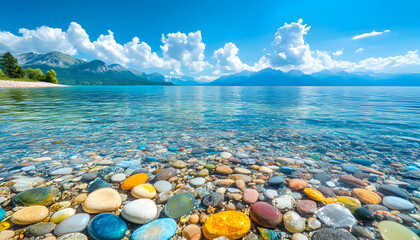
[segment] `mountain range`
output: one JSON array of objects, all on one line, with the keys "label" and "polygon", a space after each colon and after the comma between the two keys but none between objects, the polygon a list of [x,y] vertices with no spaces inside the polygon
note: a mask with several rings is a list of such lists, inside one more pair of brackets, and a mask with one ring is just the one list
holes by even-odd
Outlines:
[{"label": "mountain range", "polygon": [[124,67],[118,64],[114,64],[108,65],[102,61],[96,60],[88,62],[84,60],[74,58],[60,52],[55,51],[44,54],[30,53],[21,54],[17,58],[19,63],[25,68],[40,68],[44,73],[48,70],[55,69],[60,84],[75,85],[175,85],[192,86],[196,85],[219,86],[420,86],[420,74],[411,73],[403,74],[379,74],[371,72],[365,73],[334,72],[326,70],[310,74],[306,74],[297,70],[293,70],[286,72],[269,68],[264,69],[256,72],[247,71],[243,71],[239,73],[223,76],[209,83],[202,83],[195,81],[193,77],[183,76],[182,78],[166,77],[158,73],[152,73],[148,74],[135,70]]}]

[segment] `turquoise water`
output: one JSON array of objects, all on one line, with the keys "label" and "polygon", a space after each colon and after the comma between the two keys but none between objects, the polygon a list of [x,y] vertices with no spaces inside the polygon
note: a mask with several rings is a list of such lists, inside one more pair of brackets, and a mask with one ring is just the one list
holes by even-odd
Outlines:
[{"label": "turquoise water", "polygon": [[364,154],[374,153],[384,158],[397,158],[402,161],[415,159],[416,155],[409,152],[419,152],[420,139],[420,88],[390,87],[144,87],[140,86],[130,87],[77,86],[60,88],[0,89],[0,161],[4,162],[27,156],[35,157],[54,152],[57,158],[65,158],[83,152],[104,152],[118,156],[127,156],[130,149],[137,149],[139,145],[155,146],[164,144],[169,146],[202,145],[216,148],[224,142],[228,141],[259,144],[263,146],[274,145],[282,149],[284,154],[301,151],[295,146],[304,145],[309,152],[329,152],[344,154],[348,151],[360,151]]}]

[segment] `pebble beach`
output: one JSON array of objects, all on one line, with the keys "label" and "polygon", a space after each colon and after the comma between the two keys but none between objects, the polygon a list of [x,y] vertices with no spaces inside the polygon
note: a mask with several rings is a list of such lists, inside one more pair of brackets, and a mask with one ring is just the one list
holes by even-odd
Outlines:
[{"label": "pebble beach", "polygon": [[[419,239],[420,170],[419,151],[420,138],[390,135],[354,137],[350,134],[332,134],[314,129],[307,131],[277,127],[269,124],[237,124],[205,122],[189,124],[187,119],[182,127],[151,117],[147,122],[137,121],[106,122],[99,130],[90,129],[74,131],[83,124],[65,123],[75,135],[69,134],[64,126],[44,126],[43,132],[22,127],[10,127],[3,131],[3,139],[17,136],[12,145],[0,145],[4,151],[0,156],[0,239],[62,240],[75,239],[79,240],[94,239],[108,240],[121,239],[198,240],[202,239],[289,240],[392,240]],[[161,112],[157,117],[167,116]]]},{"label": "pebble beach", "polygon": [[4,80],[0,80],[0,88],[19,88],[38,87],[62,87],[66,85],[55,84],[53,83],[41,82],[32,82],[14,81]]}]

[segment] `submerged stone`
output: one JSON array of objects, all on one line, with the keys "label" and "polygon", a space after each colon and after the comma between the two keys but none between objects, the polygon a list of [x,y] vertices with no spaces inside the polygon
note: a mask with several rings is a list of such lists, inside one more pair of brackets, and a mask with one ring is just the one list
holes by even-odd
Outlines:
[{"label": "submerged stone", "polygon": [[177,223],[171,218],[161,218],[144,225],[137,229],[133,232],[130,238],[130,240],[169,240],[176,233],[177,227]]},{"label": "submerged stone", "polygon": [[223,237],[230,239],[238,239],[242,237],[249,232],[251,226],[251,222],[247,215],[241,212],[237,211],[223,211],[225,212],[220,212],[213,215],[208,218],[202,228],[204,236],[208,239],[213,239]]},{"label": "submerged stone", "polygon": [[404,226],[398,223],[391,221],[383,221],[378,224],[378,228],[381,235],[384,240],[400,240],[404,239],[411,240],[420,240],[419,236],[411,230]]},{"label": "submerged stone", "polygon": [[353,214],[356,218],[357,219],[366,222],[370,222],[375,221],[375,216],[367,209],[363,207],[361,207],[354,210]]},{"label": "submerged stone", "polygon": [[354,159],[350,159],[350,162],[366,166],[370,166],[374,163],[371,161],[366,159],[356,158],[352,158]]},{"label": "submerged stone", "polygon": [[315,232],[316,233],[312,236],[312,240],[357,240],[351,233],[343,229],[336,229],[328,228],[324,228],[319,231]]},{"label": "submerged stone", "polygon": [[5,210],[1,208],[0,209],[0,221],[2,221],[4,219],[5,215]]},{"label": "submerged stone", "polygon": [[16,195],[13,201],[17,204],[22,204],[26,206],[35,205],[46,205],[50,204],[53,197],[59,193],[58,189],[49,187],[37,187],[39,188],[35,188],[23,191]]},{"label": "submerged stone", "polygon": [[127,224],[119,217],[113,214],[109,213],[101,213],[91,220],[88,226],[88,230],[89,234],[93,239],[98,240],[119,240],[123,238],[127,229]]},{"label": "submerged stone", "polygon": [[407,200],[403,199],[403,198],[392,196],[387,196],[383,198],[383,205],[391,209],[398,210],[411,210],[415,208],[414,204],[413,204]]},{"label": "submerged stone", "polygon": [[338,204],[330,204],[326,206],[319,209],[316,213],[319,219],[326,225],[330,227],[337,228],[350,228],[355,225],[357,221],[350,211],[346,208]]},{"label": "submerged stone", "polygon": [[61,223],[57,225],[54,231],[54,234],[59,236],[62,235],[70,233],[78,232],[82,232],[86,227],[89,222],[90,218],[90,215],[86,213],[80,213],[82,214],[77,214],[65,219]]},{"label": "submerged stone", "polygon": [[111,184],[107,182],[106,181],[101,179],[98,179],[93,182],[89,184],[89,192],[92,192],[102,188],[110,188],[111,186]]},{"label": "submerged stone", "polygon": [[171,218],[176,219],[177,219],[181,217],[192,212],[195,207],[196,202],[194,197],[192,194],[188,193],[180,193],[170,198],[166,204],[164,210],[165,215]]},{"label": "submerged stone", "polygon": [[250,215],[253,220],[259,225],[266,228],[273,228],[280,224],[282,219],[282,215],[279,210],[275,207],[265,202],[258,202],[254,204],[253,204],[250,210]]}]

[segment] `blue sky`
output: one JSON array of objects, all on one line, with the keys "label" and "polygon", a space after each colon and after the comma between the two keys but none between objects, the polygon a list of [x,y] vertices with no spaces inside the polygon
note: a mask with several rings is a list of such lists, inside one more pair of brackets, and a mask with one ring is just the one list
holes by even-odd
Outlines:
[{"label": "blue sky", "polygon": [[[43,53],[50,50],[59,50],[79,58],[90,60],[101,59],[108,63],[117,63],[146,72],[157,71],[169,76],[190,75],[204,80],[245,70],[255,71],[267,67],[271,67],[282,70],[298,69],[308,73],[327,69],[335,71],[420,72],[420,62],[417,51],[420,47],[420,16],[418,12],[420,1],[378,1],[374,0],[330,1],[246,1],[193,0],[117,1],[23,1],[15,0],[2,3],[2,19],[8,19],[0,21],[0,51],[11,51],[16,54],[31,51]],[[123,46],[132,41],[135,36],[139,41],[135,44]],[[352,39],[359,34],[366,37]],[[23,28],[34,31],[18,31]],[[113,32],[111,40],[108,30]],[[61,31],[50,32],[53,28]],[[69,34],[70,27],[75,31]],[[106,38],[98,39],[101,34]],[[162,38],[166,39],[166,48]]]}]

